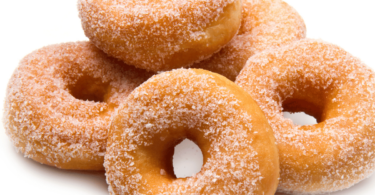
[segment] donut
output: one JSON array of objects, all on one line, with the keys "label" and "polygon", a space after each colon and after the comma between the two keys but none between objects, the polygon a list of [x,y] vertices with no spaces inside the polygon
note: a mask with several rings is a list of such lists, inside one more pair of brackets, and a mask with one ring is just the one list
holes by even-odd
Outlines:
[{"label": "donut", "polygon": [[[203,70],[195,69],[179,69],[154,76],[132,92],[125,103],[120,106],[112,121],[109,133],[105,161],[106,176],[110,194],[114,195],[125,194],[258,194],[273,195],[277,188],[279,173],[278,153],[272,131],[263,113],[247,93],[223,76]],[[190,139],[198,145],[202,151],[203,157],[203,165],[201,171],[192,177],[177,179],[173,172],[172,159],[175,145],[186,138]]]},{"label": "donut", "polygon": [[241,23],[241,18],[242,0],[184,0],[174,1],[166,0],[160,1],[138,0],[123,0],[115,1],[93,0],[78,0],[78,7],[82,25],[86,35],[95,45],[106,53],[112,56],[122,60],[126,63],[144,69],[152,71],[164,71],[182,67],[190,66],[195,62],[200,61],[209,57],[230,41],[237,32]]},{"label": "donut", "polygon": [[[280,156],[280,183],[278,188],[279,192],[295,194],[313,194],[329,192],[345,189],[370,176],[375,168],[375,81],[375,74],[361,61],[339,47],[319,40],[305,39],[276,50],[259,53],[248,60],[246,65],[236,79],[236,83],[249,93],[252,98],[256,101],[265,114],[274,132]],[[318,123],[313,125],[294,125],[292,121],[283,117],[283,111],[294,112],[304,112],[316,118]]]},{"label": "donut", "polygon": [[22,60],[12,76],[8,84],[4,109],[4,126],[8,135],[17,149],[27,157],[41,163],[63,169],[86,170],[104,170],[103,164],[108,131],[112,115],[121,102],[124,102],[130,92],[152,75],[147,71],[128,66],[116,59],[109,57],[89,42],[76,42],[47,46],[29,54]]},{"label": "donut", "polygon": [[301,39],[305,38],[306,34],[306,28],[303,20],[296,10],[281,0],[259,0],[255,1],[251,0],[243,0],[242,19],[241,26],[238,33],[226,46],[209,58],[193,65],[192,68],[200,68],[221,74],[233,81],[245,65],[248,58],[261,51],[271,48],[279,47]]}]

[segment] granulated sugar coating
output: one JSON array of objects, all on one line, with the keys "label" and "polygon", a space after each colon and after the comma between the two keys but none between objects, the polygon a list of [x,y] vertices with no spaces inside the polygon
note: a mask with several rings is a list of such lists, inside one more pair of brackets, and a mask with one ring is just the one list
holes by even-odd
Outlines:
[{"label": "granulated sugar coating", "polygon": [[[320,41],[307,39],[297,42],[281,49],[260,53],[250,58],[245,67],[237,78],[236,83],[245,89],[255,100],[264,112],[275,134],[280,154],[280,183],[277,191],[298,194],[310,194],[337,191],[351,186],[367,177],[374,171],[375,151],[375,123],[374,119],[375,103],[375,74],[359,60],[337,46]],[[289,119],[283,118],[282,111],[297,112],[303,111],[315,117],[319,123],[314,125],[308,125],[302,126],[296,125]]]},{"label": "granulated sugar coating", "polygon": [[34,52],[25,57],[15,71],[8,85],[5,105],[4,124],[7,133],[18,150],[25,154],[25,156],[45,164],[65,169],[104,170],[103,164],[108,131],[112,114],[119,104],[125,101],[128,94],[148,78],[151,77],[151,73],[125,65],[116,59],[109,57],[94,46],[87,42],[77,42],[48,46]]},{"label": "granulated sugar coating", "polygon": [[242,23],[238,34],[225,47],[208,59],[193,65],[193,67],[206,69],[223,75],[234,81],[236,77],[244,66],[249,57],[264,50],[281,46],[305,38],[306,34],[306,28],[303,20],[296,10],[281,0],[243,0]]},{"label": "granulated sugar coating", "polygon": [[78,7],[83,28],[87,37],[99,48],[110,55],[120,59],[126,63],[141,68],[154,71],[164,71],[191,65],[195,62],[200,61],[209,57],[230,41],[237,32],[241,23],[242,0],[113,0],[109,1],[103,0],[78,0]]},{"label": "granulated sugar coating", "polygon": [[[263,113],[247,93],[230,81],[220,75],[197,69],[180,69],[154,76],[130,94],[127,102],[120,107],[111,124],[105,160],[106,175],[110,194],[114,195],[133,194],[258,194],[274,194],[278,183],[279,171],[278,155],[272,132]],[[191,177],[177,179],[173,172],[172,159],[174,152],[174,147],[186,137],[194,142],[202,149],[204,163],[200,172]]]}]

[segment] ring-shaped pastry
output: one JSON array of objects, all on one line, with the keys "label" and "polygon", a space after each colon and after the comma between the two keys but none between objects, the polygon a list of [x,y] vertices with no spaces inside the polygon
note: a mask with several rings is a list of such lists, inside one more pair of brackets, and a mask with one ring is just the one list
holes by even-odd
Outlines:
[{"label": "ring-shaped pastry", "polygon": [[[275,134],[280,155],[280,183],[277,191],[297,194],[307,194],[331,192],[347,188],[369,176],[375,168],[375,73],[359,60],[337,46],[320,41],[306,39],[276,50],[260,53],[250,58],[245,67],[237,78],[236,83],[249,93],[255,100],[264,112]],[[291,120],[283,117],[283,111],[296,112],[304,112],[315,117],[318,123],[313,125],[294,125]]]},{"label": "ring-shaped pastry", "polygon": [[[163,73],[153,77],[132,92],[125,104],[120,107],[112,122],[105,159],[105,165],[110,194],[241,194],[274,194],[278,183],[279,169],[278,155],[272,132],[262,112],[248,94],[235,84],[224,77],[204,70],[182,69]],[[172,159],[175,146],[185,138],[192,140],[199,146],[203,154],[203,166],[200,172],[191,177],[177,179],[173,172]]]},{"label": "ring-shaped pastry", "polygon": [[136,67],[153,71],[164,71],[189,66],[195,62],[200,61],[209,57],[220,49],[230,41],[237,32],[241,23],[242,0],[130,0],[113,0],[109,1],[101,0],[78,0],[78,7],[83,28],[87,37],[99,48],[108,54]]},{"label": "ring-shaped pastry", "polygon": [[18,150],[22,152],[25,156],[41,163],[64,169],[87,170],[103,170],[104,157],[107,139],[107,135],[112,115],[119,104],[125,101],[129,93],[152,75],[149,72],[126,65],[118,60],[110,57],[88,42],[75,42],[48,46],[40,49],[26,56],[20,63],[9,82],[4,109],[4,125],[7,133]]}]

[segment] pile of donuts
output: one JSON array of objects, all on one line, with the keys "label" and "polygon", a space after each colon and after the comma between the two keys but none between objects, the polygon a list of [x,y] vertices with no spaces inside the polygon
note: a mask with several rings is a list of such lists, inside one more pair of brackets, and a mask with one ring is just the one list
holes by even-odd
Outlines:
[{"label": "pile of donuts", "polygon": [[[22,59],[9,82],[5,104],[4,125],[8,135],[17,149],[27,157],[41,163],[63,169],[78,170],[105,170],[110,194],[254,194],[259,195],[280,193],[293,194],[308,194],[327,193],[347,188],[368,177],[375,170],[375,73],[358,59],[337,46],[323,41],[307,39],[304,21],[293,8],[281,0],[109,0],[78,0],[79,15],[84,32],[90,41],[58,44],[45,47],[33,52]],[[203,165],[200,172],[188,178],[177,178],[174,173],[172,162],[175,146],[186,138],[196,143],[203,153]],[[296,125],[289,119],[282,117],[284,112],[304,112],[316,118],[318,123],[313,125]]]}]

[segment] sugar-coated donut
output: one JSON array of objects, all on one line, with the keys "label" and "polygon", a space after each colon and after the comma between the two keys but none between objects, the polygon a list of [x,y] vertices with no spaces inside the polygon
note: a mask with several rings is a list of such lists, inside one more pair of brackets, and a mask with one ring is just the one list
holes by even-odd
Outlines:
[{"label": "sugar-coated donut", "polygon": [[[375,74],[359,60],[337,46],[320,41],[307,39],[292,44],[277,50],[260,53],[250,58],[245,67],[236,79],[236,83],[245,89],[255,100],[264,112],[275,134],[280,154],[280,183],[277,191],[298,194],[307,194],[331,192],[347,188],[369,176],[375,168]],[[304,112],[315,117],[319,123],[314,125],[294,125],[292,121],[283,117],[283,111],[296,112]]]},{"label": "sugar-coated donut", "polygon": [[[257,105],[245,91],[224,77],[204,70],[192,69],[178,69],[170,72],[166,72],[153,77],[132,92],[129,96],[127,102],[120,107],[111,124],[105,160],[106,175],[110,194],[114,195],[131,194],[261,194],[274,194],[278,185],[279,169],[278,154],[271,128],[268,124],[264,115]],[[174,147],[185,138],[192,139],[202,150],[204,163],[200,172],[191,177],[177,179],[173,172],[172,159]]]},{"label": "sugar-coated donut", "polygon": [[234,81],[236,77],[245,65],[248,58],[261,51],[271,48],[278,47],[306,37],[306,28],[303,20],[296,10],[281,0],[243,0],[242,23],[238,34],[223,48],[217,53],[210,58],[193,65],[194,68],[201,68],[221,74]]},{"label": "sugar-coated donut", "polygon": [[180,0],[176,1],[166,0],[151,1],[147,0],[118,0],[114,1],[96,0],[78,0],[78,7],[83,28],[87,37],[99,48],[108,54],[122,60],[126,63],[141,68],[154,71],[161,71],[170,70],[176,68],[185,67],[209,57],[229,42],[239,29],[241,22],[241,14],[242,4],[241,0]]},{"label": "sugar-coated donut", "polygon": [[18,150],[38,162],[64,169],[89,170],[103,170],[104,157],[108,131],[112,114],[119,104],[123,102],[131,91],[152,75],[150,73],[124,64],[116,59],[109,57],[89,42],[77,42],[49,46],[38,50],[26,56],[15,71],[8,85],[5,105],[4,124],[7,133]]}]

